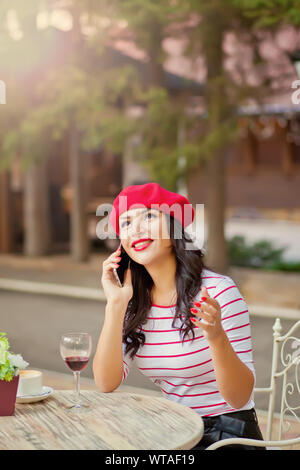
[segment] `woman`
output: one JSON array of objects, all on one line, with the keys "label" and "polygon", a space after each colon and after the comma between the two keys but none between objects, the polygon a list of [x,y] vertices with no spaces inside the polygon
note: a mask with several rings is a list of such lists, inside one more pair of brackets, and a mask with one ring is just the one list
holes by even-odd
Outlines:
[{"label": "woman", "polygon": [[[255,373],[252,356],[250,323],[247,305],[233,280],[228,276],[217,273],[204,264],[202,251],[193,246],[184,229],[194,218],[194,211],[188,200],[180,195],[166,190],[156,183],[148,183],[143,185],[130,186],[122,190],[114,202],[110,220],[121,241],[121,247],[103,262],[102,284],[107,300],[104,323],[93,362],[93,371],[96,385],[103,392],[113,391],[127,378],[131,364],[135,361],[140,371],[161,389],[164,397],[190,407],[202,416],[204,423],[204,436],[193,449],[203,449],[215,441],[230,437],[263,438],[258,425],[252,396],[255,379]],[[112,271],[124,257],[130,258],[130,269],[126,270],[123,287],[119,287]],[[241,446],[227,446],[222,449],[262,449],[264,447]],[[160,209],[153,208],[160,202]],[[123,200],[121,196],[126,197],[126,205]],[[136,208],[140,204],[144,208]]]}]

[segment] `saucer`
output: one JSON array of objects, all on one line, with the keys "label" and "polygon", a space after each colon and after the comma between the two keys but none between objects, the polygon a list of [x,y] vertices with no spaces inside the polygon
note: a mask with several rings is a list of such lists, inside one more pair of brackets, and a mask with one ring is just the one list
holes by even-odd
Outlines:
[{"label": "saucer", "polygon": [[19,403],[31,403],[40,401],[46,398],[51,395],[54,391],[54,389],[50,387],[46,386],[43,386],[42,389],[43,390],[42,393],[35,395],[29,395],[17,396],[16,398],[16,402]]}]

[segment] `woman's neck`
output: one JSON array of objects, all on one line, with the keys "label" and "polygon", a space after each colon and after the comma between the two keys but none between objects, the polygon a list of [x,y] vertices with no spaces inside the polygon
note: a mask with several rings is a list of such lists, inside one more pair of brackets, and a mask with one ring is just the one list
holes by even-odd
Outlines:
[{"label": "woman's neck", "polygon": [[151,297],[152,303],[159,305],[172,305],[176,303],[177,292],[176,287],[175,279],[176,267],[176,262],[174,256],[170,256],[170,257],[160,260],[159,265],[153,266],[146,266],[147,269],[154,283],[153,287],[151,291]]},{"label": "woman's neck", "polygon": [[151,292],[151,303],[156,305],[165,306],[175,305],[177,300],[177,293],[176,289],[172,291],[168,291],[163,293],[164,294],[157,294],[153,288]]}]

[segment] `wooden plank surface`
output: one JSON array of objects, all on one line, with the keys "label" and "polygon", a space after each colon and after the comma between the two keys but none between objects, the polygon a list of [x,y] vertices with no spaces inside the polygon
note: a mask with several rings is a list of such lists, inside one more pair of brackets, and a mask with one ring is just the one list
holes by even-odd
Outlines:
[{"label": "wooden plank surface", "polygon": [[30,404],[16,404],[15,415],[8,417],[1,417],[0,436],[0,450],[89,450],[153,450],[190,449],[198,443],[203,434],[203,422],[201,418],[196,412],[189,408],[161,397],[152,397],[144,395],[116,391],[111,393],[100,393],[99,391],[81,390],[82,403],[89,405],[89,412],[77,414],[69,413],[64,408],[73,404],[74,392],[69,390],[56,390],[52,395],[43,401]]}]

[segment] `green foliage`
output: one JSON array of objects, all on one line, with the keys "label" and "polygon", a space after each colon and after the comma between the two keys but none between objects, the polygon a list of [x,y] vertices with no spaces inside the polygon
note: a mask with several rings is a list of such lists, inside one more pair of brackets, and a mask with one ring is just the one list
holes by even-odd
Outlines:
[{"label": "green foliage", "polygon": [[[5,361],[0,365],[0,380],[10,381],[13,379],[14,375],[14,368],[11,364],[8,358],[6,357]],[[8,353],[5,353],[6,356],[8,356]]]},{"label": "green foliage", "polygon": [[27,367],[28,363],[24,360],[20,354],[15,354],[9,351],[10,346],[7,337],[6,333],[0,331],[0,380],[11,381],[15,375],[18,375],[20,367],[22,369]]},{"label": "green foliage", "polygon": [[[188,1],[176,0],[168,0],[161,2],[154,0],[100,0],[102,7],[108,10],[113,18],[126,20],[137,38],[138,43],[144,50],[148,51],[152,48],[153,44],[156,40],[155,33],[156,31],[169,26],[177,22],[186,19],[190,11],[190,7]],[[163,51],[161,50],[160,58],[162,59]]]},{"label": "green foliage", "polygon": [[14,368],[9,359],[9,343],[7,338],[6,337],[6,333],[2,332],[0,332],[0,380],[2,380],[11,381],[14,375]]},{"label": "green foliage", "polygon": [[6,336],[7,336],[7,334],[3,332],[0,332],[0,349],[1,351],[5,351],[9,350],[10,345],[9,344],[8,340]]},{"label": "green foliage", "polygon": [[[140,134],[143,140],[134,157],[149,171],[152,178],[175,190],[178,179],[186,176],[201,163],[209,159],[217,151],[232,143],[238,136],[235,109],[249,97],[258,96],[259,88],[243,84],[235,85],[219,63],[222,34],[233,29],[243,38],[250,35],[253,27],[271,27],[282,19],[292,20],[296,25],[300,17],[299,0],[229,0],[226,4],[221,0],[206,2],[202,0],[169,0],[162,2],[154,0],[71,0],[63,6],[73,15],[75,22],[83,13],[96,32],[92,40],[75,28],[65,36],[71,36],[76,43],[75,50],[62,65],[53,67],[47,64],[47,57],[51,56],[58,32],[53,28],[42,30],[36,29],[36,16],[41,4],[38,0],[24,3],[20,0],[3,0],[0,7],[0,44],[1,66],[6,71],[9,82],[8,103],[5,107],[5,114],[0,115],[0,169],[9,167],[16,155],[21,155],[24,170],[35,161],[49,156],[53,141],[62,139],[74,122],[80,131],[82,151],[92,151],[103,145],[114,153],[123,154],[126,139],[133,134]],[[201,53],[214,71],[208,75],[204,96],[207,114],[201,117],[187,114],[192,92],[188,90],[173,96],[162,83],[155,87],[150,84],[145,91],[145,75],[139,75],[133,67],[113,65],[101,67],[107,30],[101,26],[104,11],[113,26],[121,19],[126,21],[137,46],[142,49],[154,67],[161,64],[165,56],[163,42],[166,37],[177,37],[184,31],[187,43],[184,53],[191,61]],[[14,41],[7,31],[7,13],[14,9],[23,36],[21,41]],[[40,85],[29,88],[22,79],[25,74],[42,69]],[[131,105],[143,106],[144,114],[137,119],[129,118],[127,112]],[[45,0],[42,6],[50,12],[57,6],[53,0]],[[185,141],[180,143],[177,132],[182,126],[185,130]],[[185,156],[186,164],[182,169],[178,167],[178,156]],[[257,64],[263,59],[258,54],[254,57]]]},{"label": "green foliage", "polygon": [[94,81],[90,81],[88,102],[82,111],[81,128],[83,132],[83,136],[82,145],[83,149],[88,151],[98,147],[102,143],[113,153],[122,155],[127,137],[131,136],[134,132],[135,122],[127,116],[127,109],[134,104],[140,92],[140,85],[136,71],[130,66],[123,67],[115,67],[106,70],[102,70]]},{"label": "green foliage", "polygon": [[286,247],[279,248],[274,248],[272,242],[265,240],[257,241],[251,244],[247,244],[244,236],[235,236],[227,241],[230,264],[237,266],[251,267],[255,268],[270,269],[280,269],[282,268],[288,270],[292,268],[291,270],[295,270],[299,269],[299,262],[294,264],[285,262],[282,258],[282,255],[286,248]]},{"label": "green foliage", "polygon": [[178,127],[183,115],[182,110],[178,102],[170,100],[167,91],[161,87],[151,87],[146,91],[139,94],[139,100],[143,105],[143,115],[134,121],[134,132],[141,137],[141,144],[137,149],[134,158],[145,168],[150,172],[152,178],[157,181],[163,182],[167,188],[175,190],[177,181],[180,174],[177,162],[181,150],[177,143],[178,137]]},{"label": "green foliage", "polygon": [[[137,120],[135,129],[142,137],[142,142],[135,156],[138,161],[149,170],[154,179],[163,181],[165,185],[176,190],[176,183],[180,177],[187,177],[189,172],[198,167],[200,163],[204,162],[209,159],[213,152],[234,141],[237,137],[238,126],[234,116],[224,120],[209,132],[205,117],[199,120],[199,116],[188,116],[185,112],[185,97],[171,100],[166,90],[158,87],[151,87],[143,96],[145,111],[142,119]],[[185,155],[186,163],[184,167],[179,167],[178,160],[181,155]],[[185,129],[185,138],[180,143],[179,134],[179,128]]]},{"label": "green foliage", "polygon": [[277,261],[279,262],[275,262],[266,269],[272,270],[276,270],[292,272],[300,272],[300,261],[291,262],[285,261]]},{"label": "green foliage", "polygon": [[300,0],[233,0],[233,3],[240,8],[244,16],[253,20],[255,28],[271,28],[280,24],[292,24],[296,26],[300,25]]}]

